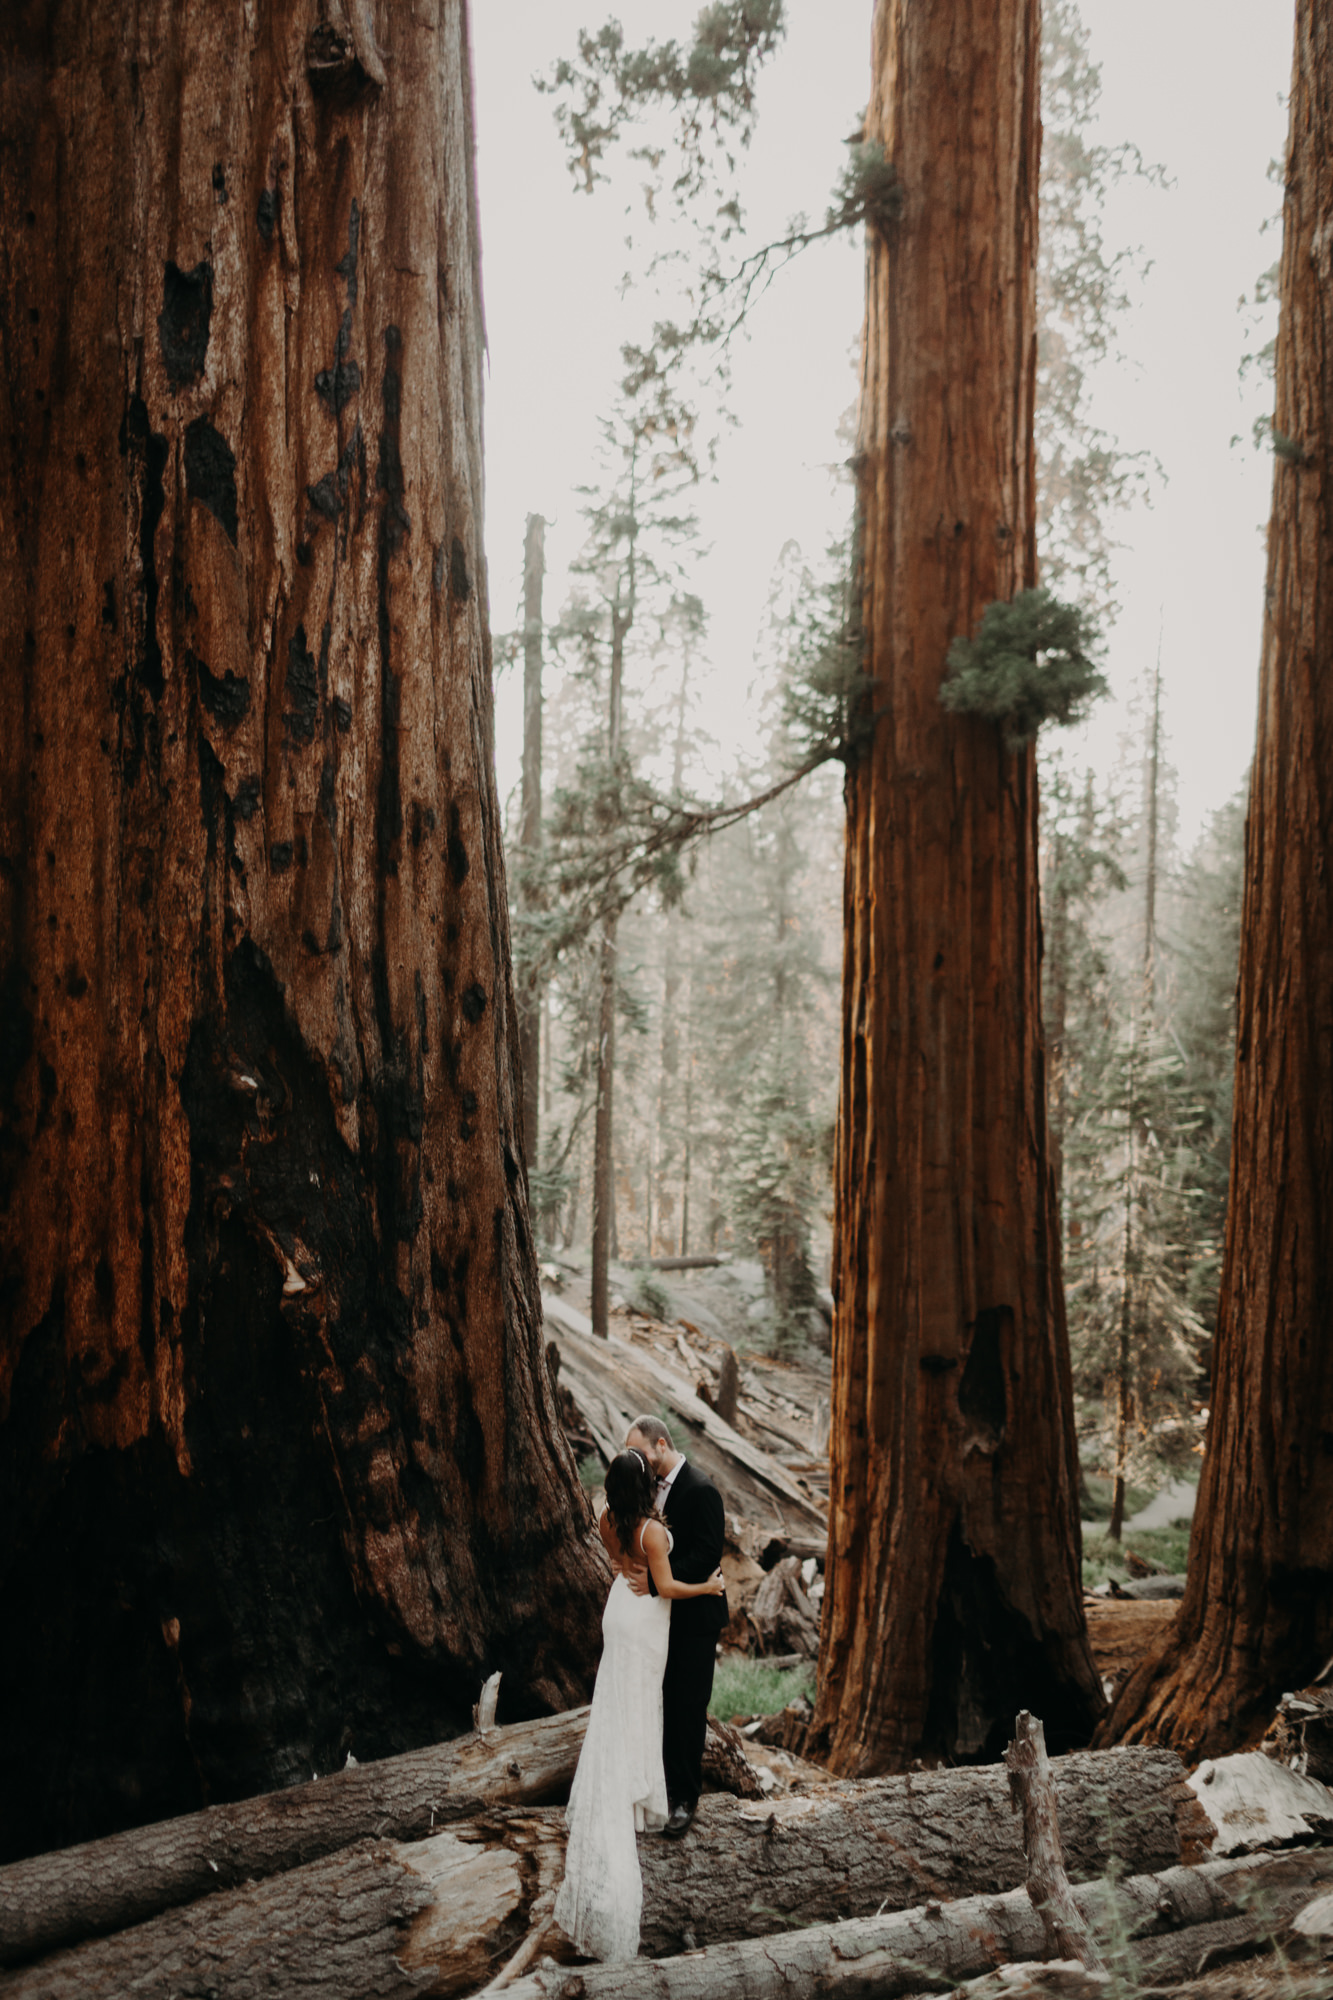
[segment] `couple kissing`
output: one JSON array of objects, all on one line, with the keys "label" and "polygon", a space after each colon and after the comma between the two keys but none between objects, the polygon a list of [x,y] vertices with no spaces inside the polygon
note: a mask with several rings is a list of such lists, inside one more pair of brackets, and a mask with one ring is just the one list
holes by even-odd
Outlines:
[{"label": "couple kissing", "polygon": [[725,1529],[724,1505],[716,1488],[675,1449],[665,1425],[651,1415],[634,1419],[623,1450],[608,1467],[598,1531],[616,1572],[603,1616],[603,1648],[589,1721],[569,1800],[565,1874],[556,1899],[554,1919],[583,1955],[607,1961],[631,1960],[638,1954],[642,1891],[635,1834],[652,1828],[679,1839],[692,1824],[702,1785],[702,1762],[717,1643],[728,1616],[720,1565]]}]

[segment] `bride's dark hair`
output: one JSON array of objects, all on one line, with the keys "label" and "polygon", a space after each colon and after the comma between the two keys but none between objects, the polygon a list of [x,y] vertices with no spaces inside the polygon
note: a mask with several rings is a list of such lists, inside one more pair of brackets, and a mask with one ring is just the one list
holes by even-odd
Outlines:
[{"label": "bride's dark hair", "polygon": [[634,1537],[640,1521],[652,1512],[654,1486],[646,1462],[640,1454],[631,1449],[616,1455],[608,1467],[605,1484],[608,1511],[622,1551],[626,1556],[634,1552]]}]

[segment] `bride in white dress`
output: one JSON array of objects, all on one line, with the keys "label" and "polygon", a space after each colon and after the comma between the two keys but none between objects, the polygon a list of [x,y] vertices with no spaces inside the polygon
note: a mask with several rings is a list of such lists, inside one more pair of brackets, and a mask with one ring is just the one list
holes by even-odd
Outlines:
[{"label": "bride in white dress", "polygon": [[[554,1919],[583,1955],[605,1961],[628,1961],[638,1954],[642,1893],[635,1833],[664,1824],[668,1810],[662,1755],[662,1685],[669,1637],[670,1599],[721,1594],[725,1586],[720,1571],[698,1586],[677,1581],[670,1571],[671,1532],[652,1513],[654,1486],[646,1461],[637,1451],[624,1451],[611,1462],[606,1479],[607,1505],[598,1522],[599,1532],[617,1570],[603,1616],[604,1645],[588,1726],[569,1799],[565,1874],[555,1902]],[[624,1569],[647,1564],[659,1594],[640,1597],[631,1592]]]}]

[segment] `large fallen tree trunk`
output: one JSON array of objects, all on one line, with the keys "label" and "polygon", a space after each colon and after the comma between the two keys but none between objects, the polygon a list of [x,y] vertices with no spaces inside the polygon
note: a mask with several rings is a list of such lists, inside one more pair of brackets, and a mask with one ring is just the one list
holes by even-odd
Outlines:
[{"label": "large fallen tree trunk", "polygon": [[[299,1991],[313,1983],[329,1995],[397,1992],[392,1966],[430,1967],[429,1993],[472,1992],[512,1953],[531,1925],[534,1905],[558,1883],[564,1865],[563,1813],[495,1809],[412,1844],[379,1840],[162,1917],[27,1967],[0,1991],[29,2000],[135,1993],[137,2000],[160,2000],[205,1990],[223,2000],[252,1993],[257,1965],[272,1963],[279,1991]],[[1024,1880],[1021,1822],[1011,1809],[1003,1768],[983,1767],[864,1781],[766,1803],[707,1796],[686,1842],[641,1841],[644,1952],[660,1955],[918,1903],[927,1898],[1005,1889]],[[1053,1765],[1070,1874],[1094,1874],[1117,1853],[1157,1866],[1179,1858],[1176,1806],[1191,1800],[1175,1753],[1143,1747],[1059,1758]]]},{"label": "large fallen tree trunk", "polygon": [[[549,1965],[507,1987],[508,2000],[799,2000],[815,1994],[845,2000],[894,2000],[932,1985],[971,1979],[1003,1963],[1038,1957],[1045,1948],[1043,1925],[1024,1889],[1000,1896],[968,1898],[897,1913],[719,1946],[662,1961],[583,1966],[573,1975],[563,1966]],[[1077,1887],[1073,1896],[1086,1922],[1103,1932],[1123,1929],[1142,1943],[1130,1949],[1159,1974],[1194,1965],[1190,1950],[1225,1921],[1233,1924],[1260,1895],[1268,1922],[1280,1922],[1333,1877],[1333,1853],[1317,1850],[1253,1858],[1248,1863],[1218,1862]],[[1160,1947],[1153,1941],[1170,1931],[1185,1931],[1184,1950]]]},{"label": "large fallen tree trunk", "polygon": [[[572,1780],[590,1711],[584,1707],[527,1723],[483,1729],[448,1743],[336,1773],[327,1778],[37,1857],[0,1869],[0,1964],[12,1965],[134,1924],[228,1888],[274,1876],[369,1840],[411,1842],[492,1805],[528,1806],[564,1797]],[[761,1789],[733,1731],[710,1723],[704,1775],[709,1782],[757,1798]]]},{"label": "large fallen tree trunk", "polygon": [[778,1460],[738,1434],[730,1424],[698,1397],[690,1383],[649,1348],[634,1346],[613,1334],[606,1339],[594,1337],[585,1317],[558,1297],[543,1293],[545,1325],[561,1356],[560,1381],[573,1397],[579,1413],[606,1463],[620,1450],[636,1414],[660,1407],[669,1418],[675,1443],[722,1493],[726,1513],[779,1533],[817,1534],[822,1553],[826,1525],[824,1509]]}]

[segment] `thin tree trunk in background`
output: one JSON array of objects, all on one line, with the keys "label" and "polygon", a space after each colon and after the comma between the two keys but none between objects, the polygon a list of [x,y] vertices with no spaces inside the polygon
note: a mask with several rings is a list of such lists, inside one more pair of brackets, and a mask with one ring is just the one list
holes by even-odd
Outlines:
[{"label": "thin tree trunk in background", "polygon": [[522,1167],[505,887],[494,779],[481,508],[481,328],[467,14],[457,0],[400,9],[356,7],[354,40],[311,0],[186,0],[167,12],[75,3],[10,14],[0,58],[0,314],[6,437],[0,487],[0,1565],[4,1580],[0,1858],[256,1792],[456,1732],[491,1668],[503,1663],[512,1714],[568,1705],[587,1690],[604,1575],[548,1381]]},{"label": "thin tree trunk in background", "polygon": [[1333,977],[1333,753],[1333,498],[1328,469],[1333,352],[1328,330],[1333,299],[1333,24],[1324,8],[1298,0],[1285,196],[1274,430],[1282,448],[1275,461],[1255,757],[1247,829],[1231,1172],[1208,1441],[1192,1533],[1185,1595],[1168,1639],[1125,1684],[1103,1730],[1108,1740],[1163,1739],[1195,1758],[1225,1753],[1256,1734],[1283,1690],[1312,1679],[1333,1652],[1333,1158],[1333,1043],[1327,1024]]},{"label": "thin tree trunk in background", "polygon": [[679,1255],[683,1257],[689,1255],[689,1235],[692,1147],[691,1125],[693,1092],[692,1083],[693,1056],[688,1053],[686,1061],[686,1077],[684,1091],[684,1115],[685,1127],[682,1169],[682,1187],[679,1244]]},{"label": "thin tree trunk in background", "polygon": [[[545,519],[536,513],[527,518],[524,555],[524,707],[521,789],[520,844],[525,865],[531,868],[542,847],[543,601]],[[539,1165],[541,1090],[540,1056],[544,983],[534,969],[526,969],[516,983],[516,1009],[523,1088],[522,1116],[525,1157],[530,1177]]]},{"label": "thin tree trunk in background", "polygon": [[1054,1191],[1048,1155],[1040,1010],[1036,776],[1032,749],[1010,752],[994,724],[945,712],[936,699],[951,638],[975,631],[985,606],[1035,582],[1033,455],[1039,31],[1037,0],[947,0],[928,8],[881,0],[874,18],[869,138],[882,140],[905,190],[902,218],[869,238],[859,454],[866,665],[885,713],[848,781],[843,1058],[835,1179],[835,1316],[829,1569],[813,1743],[840,1774],[900,1769],[925,1751],[960,1759],[1000,1755],[1016,1709],[1041,1713],[1053,1743],[1085,1739],[1103,1705],[1082,1611],[1077,1463]]},{"label": "thin tree trunk in background", "polygon": [[[666,914],[666,954],[660,1046],[660,1069],[657,1115],[660,1164],[670,1160],[673,1122],[678,1100],[680,1064],[680,993],[685,980],[677,944],[680,928],[680,916],[673,911]],[[672,792],[680,798],[683,788],[687,704],[692,653],[688,640],[683,647],[673,754]],[[686,1130],[683,1143],[681,1255],[685,1254],[683,1233],[686,1226],[689,1136]]]},{"label": "thin tree trunk in background", "polygon": [[1145,1000],[1150,1021],[1155,998],[1156,916],[1158,861],[1161,716],[1161,664],[1159,639],[1158,653],[1154,671],[1152,710],[1147,777],[1147,836],[1143,952],[1143,984]]},{"label": "thin tree trunk in background", "polygon": [[[594,1333],[605,1338],[609,1332],[609,1263],[614,1251],[615,1219],[615,1190],[613,1106],[615,1051],[617,918],[610,914],[603,920],[599,953],[599,1005],[593,1173],[590,1308]],[[634,591],[632,560],[623,606],[620,584],[612,611],[612,638],[608,708],[607,755],[613,769],[621,754],[624,642],[633,619]]]},{"label": "thin tree trunk in background", "polygon": [[1132,1384],[1132,1338],[1134,1322],[1136,1251],[1134,1236],[1137,1156],[1140,1137],[1134,1111],[1137,1095],[1135,1071],[1135,1022],[1131,1012],[1129,1052],[1129,1116],[1126,1135],[1127,1152],[1122,1240],[1123,1269],[1114,1394],[1116,1413],[1112,1508],[1107,1530],[1108,1539],[1120,1541],[1125,1512],[1127,1466]]}]

